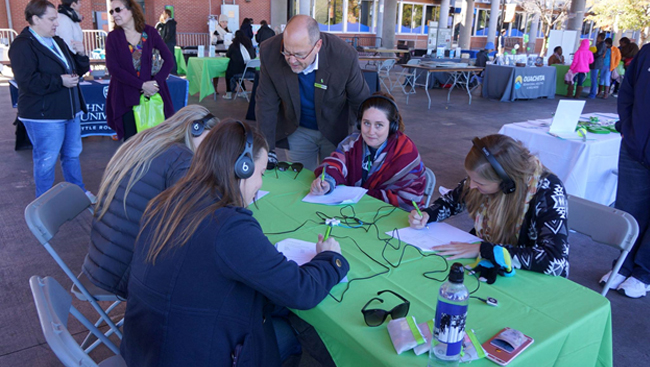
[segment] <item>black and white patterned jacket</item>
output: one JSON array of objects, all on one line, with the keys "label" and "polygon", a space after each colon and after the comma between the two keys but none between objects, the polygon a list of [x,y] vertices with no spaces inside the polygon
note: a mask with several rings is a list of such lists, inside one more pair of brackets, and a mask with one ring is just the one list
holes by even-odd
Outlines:
[{"label": "black and white patterned jacket", "polygon": [[[517,245],[507,244],[494,244],[483,240],[480,249],[481,257],[493,260],[493,246],[500,245],[509,251],[512,257],[514,267],[543,273],[548,275],[568,277],[569,271],[569,251],[567,219],[568,215],[568,207],[565,189],[559,178],[553,174],[549,174],[540,179],[536,193],[531,201],[520,230],[519,239]],[[466,180],[465,178],[456,188],[435,201],[432,206],[424,210],[430,215],[429,221],[441,221],[449,217],[460,213],[465,210],[465,203],[460,199]]]}]

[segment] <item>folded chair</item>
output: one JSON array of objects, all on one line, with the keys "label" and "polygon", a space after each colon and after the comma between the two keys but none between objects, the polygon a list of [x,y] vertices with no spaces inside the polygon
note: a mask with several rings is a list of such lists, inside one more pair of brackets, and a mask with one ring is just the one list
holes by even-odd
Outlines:
[{"label": "folded chair", "polygon": [[[29,281],[42,330],[48,344],[60,361],[67,367],[77,366],[126,367],[126,363],[119,354],[119,349],[98,329],[72,305],[72,298],[55,279],[48,277],[43,278],[36,276],[32,276]],[[116,355],[105,360],[98,364],[90,358],[86,352],[81,348],[69,331],[67,326],[69,313],[73,315]]]},{"label": "folded chair", "polygon": [[611,274],[600,295],[606,296],[611,282],[619,271],[635,242],[639,232],[639,228],[637,223],[633,216],[626,212],[587,200],[576,196],[568,195],[568,204],[569,208],[568,223],[569,229],[573,230],[591,237],[594,241],[600,243],[619,249],[621,253],[613,269]]},{"label": "folded chair", "polygon": [[[416,93],[415,90],[415,82],[417,78],[417,69],[402,68],[402,69],[391,89],[391,93],[395,87],[399,85],[404,93],[407,97],[406,101],[408,105],[409,96]],[[411,59],[405,64],[410,65],[418,65],[421,60],[419,59]],[[400,78],[403,78],[403,80],[400,84]]]},{"label": "folded chair", "polygon": [[[378,68],[378,75],[380,79],[380,82],[384,87],[388,93],[392,93],[391,92],[393,86],[393,83],[390,76],[390,71],[396,62],[394,59],[387,59],[382,62]],[[385,79],[389,79],[388,80],[390,87],[385,83]]]},{"label": "folded chair", "polygon": [[[118,327],[108,315],[122,300],[116,295],[97,287],[82,273],[76,276],[54,249],[49,242],[63,224],[75,218],[82,212],[90,207],[91,203],[81,188],[76,185],[66,182],[61,182],[33,201],[25,208],[25,220],[30,230],[40,243],[54,259],[68,277],[72,280],[73,284],[71,291],[79,300],[90,302],[92,306],[101,317],[94,326],[99,326],[103,320],[110,328],[106,335],[114,333],[121,339],[122,334]],[[109,301],[114,303],[104,311],[97,301]],[[87,348],[85,352],[89,352],[100,343],[96,342]]]},{"label": "folded chair", "polygon": [[235,89],[235,93],[233,99],[233,100],[237,99],[235,97],[239,95],[240,92],[244,94],[245,98],[249,101],[248,92],[243,89],[243,84],[245,80],[250,82],[254,82],[256,69],[261,66],[261,62],[259,58],[255,59],[252,59],[247,62],[244,71],[241,75],[237,80],[237,84]]}]

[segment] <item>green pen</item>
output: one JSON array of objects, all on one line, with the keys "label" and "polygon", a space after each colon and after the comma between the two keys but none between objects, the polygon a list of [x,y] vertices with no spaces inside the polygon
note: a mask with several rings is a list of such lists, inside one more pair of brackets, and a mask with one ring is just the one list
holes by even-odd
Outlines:
[{"label": "green pen", "polygon": [[328,225],[328,227],[325,234],[323,241],[326,241],[328,238],[331,232],[332,228],[332,226]]},{"label": "green pen", "polygon": [[412,202],[412,203],[415,208],[417,212],[421,217],[423,216],[422,213],[417,204],[413,199]]},{"label": "green pen", "polygon": [[325,164],[321,174],[321,182],[324,182],[325,178],[325,172],[327,168],[327,164]]}]

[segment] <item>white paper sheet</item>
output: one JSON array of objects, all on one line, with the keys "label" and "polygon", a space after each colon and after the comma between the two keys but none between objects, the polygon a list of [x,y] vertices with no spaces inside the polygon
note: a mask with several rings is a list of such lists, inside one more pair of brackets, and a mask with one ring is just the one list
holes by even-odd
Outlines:
[{"label": "white paper sheet", "polygon": [[[287,259],[295,262],[299,265],[302,265],[311,261],[311,259],[317,255],[316,248],[316,243],[296,239],[288,238],[278,242],[275,246],[278,251],[284,254]],[[347,276],[341,280],[341,283],[348,281]]]},{"label": "white paper sheet", "polygon": [[339,185],[332,192],[326,195],[315,195],[309,194],[302,199],[303,202],[319,204],[332,205],[354,204],[360,200],[367,191],[367,189],[361,187],[347,186]]},{"label": "white paper sheet", "polygon": [[435,251],[434,247],[450,243],[452,241],[472,243],[481,241],[481,239],[446,223],[435,223],[429,223],[428,228],[424,228],[419,230],[408,227],[397,230],[396,233],[392,231],[386,233],[402,241],[426,251]]}]

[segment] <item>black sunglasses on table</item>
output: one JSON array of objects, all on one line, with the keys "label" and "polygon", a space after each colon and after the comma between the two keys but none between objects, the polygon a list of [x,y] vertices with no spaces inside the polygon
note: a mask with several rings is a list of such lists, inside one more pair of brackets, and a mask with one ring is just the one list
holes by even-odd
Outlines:
[{"label": "black sunglasses on table", "polygon": [[278,177],[277,172],[278,170],[282,172],[289,171],[287,170],[291,169],[291,171],[296,172],[294,179],[295,180],[300,172],[303,170],[304,166],[302,163],[293,163],[283,162],[279,162],[275,165],[275,169],[276,177]]},{"label": "black sunglasses on table", "polygon": [[392,310],[388,311],[381,309],[366,309],[370,303],[376,300],[383,303],[383,299],[378,297],[374,297],[365,304],[361,311],[364,317],[364,320],[367,325],[371,327],[376,327],[381,325],[386,319],[389,314],[393,320],[407,316],[410,306],[410,302],[400,295],[390,290],[383,290],[376,293],[378,296],[386,292],[389,292],[401,299],[403,302],[393,308]]}]

